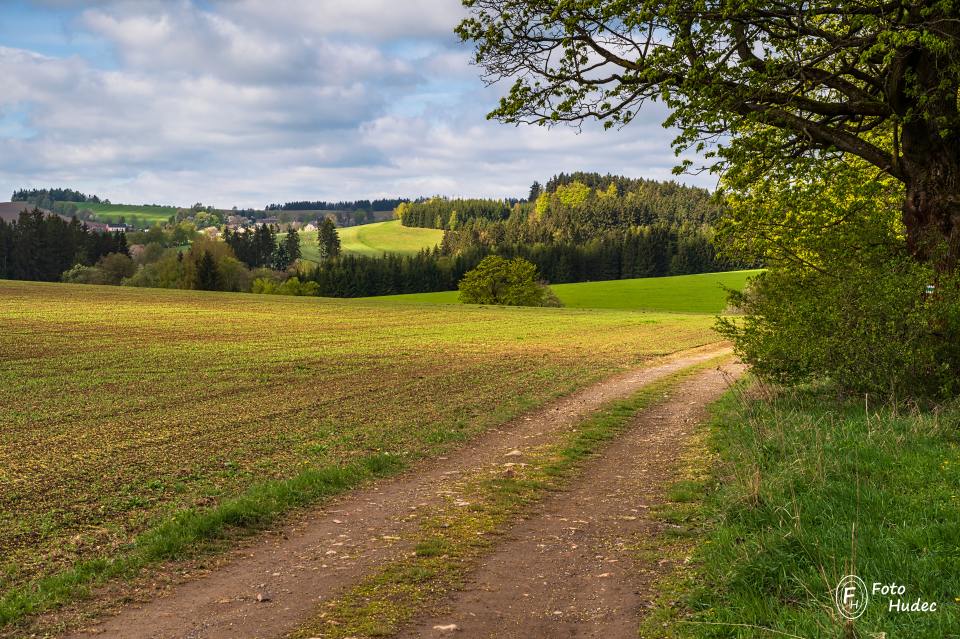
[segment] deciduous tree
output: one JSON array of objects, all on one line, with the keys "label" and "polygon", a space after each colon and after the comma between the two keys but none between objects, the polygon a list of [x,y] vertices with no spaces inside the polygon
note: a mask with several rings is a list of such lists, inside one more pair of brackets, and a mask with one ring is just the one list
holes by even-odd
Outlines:
[{"label": "deciduous tree", "polygon": [[673,111],[666,123],[679,127],[678,150],[692,146],[704,151],[712,168],[724,170],[755,157],[777,166],[817,158],[855,157],[904,184],[901,212],[909,248],[917,259],[952,268],[960,257],[960,12],[954,2],[823,0],[799,4],[770,0],[712,0],[696,3],[677,0],[464,0],[472,15],[458,26],[459,36],[476,44],[476,60],[490,81],[513,79],[513,86],[490,116],[504,121],[541,124],[578,123],[594,118],[614,127],[630,123],[647,100],[663,100]]}]

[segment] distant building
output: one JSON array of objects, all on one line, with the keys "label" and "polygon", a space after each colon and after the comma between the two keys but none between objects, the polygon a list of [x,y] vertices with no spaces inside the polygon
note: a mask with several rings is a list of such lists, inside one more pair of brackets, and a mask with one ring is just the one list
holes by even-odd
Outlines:
[{"label": "distant building", "polygon": [[313,232],[317,231],[317,227],[315,224],[311,223],[306,223],[300,230],[304,232]]},{"label": "distant building", "polygon": [[278,225],[280,220],[276,217],[267,217],[261,219],[256,222],[256,226],[273,225]]},{"label": "distant building", "polygon": [[228,215],[226,221],[228,226],[232,229],[243,227],[247,226],[251,224],[251,220],[244,216],[233,214]]},{"label": "distant building", "polygon": [[109,232],[109,226],[103,223],[92,221],[85,221],[81,223],[88,227],[86,228],[90,231],[101,233]]},{"label": "distant building", "polygon": [[106,228],[110,233],[117,232],[125,233],[134,230],[130,226],[120,223],[107,223]]}]

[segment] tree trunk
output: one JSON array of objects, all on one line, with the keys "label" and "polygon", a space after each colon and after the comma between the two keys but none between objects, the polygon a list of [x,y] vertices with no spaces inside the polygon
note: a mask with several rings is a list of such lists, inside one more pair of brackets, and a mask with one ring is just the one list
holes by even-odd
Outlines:
[{"label": "tree trunk", "polygon": [[934,135],[929,135],[929,129],[922,132],[926,135],[907,135],[922,133],[905,127],[903,141],[903,165],[905,176],[906,196],[902,211],[909,249],[918,260],[932,262],[938,270],[952,270],[960,264],[960,144],[948,145]]}]

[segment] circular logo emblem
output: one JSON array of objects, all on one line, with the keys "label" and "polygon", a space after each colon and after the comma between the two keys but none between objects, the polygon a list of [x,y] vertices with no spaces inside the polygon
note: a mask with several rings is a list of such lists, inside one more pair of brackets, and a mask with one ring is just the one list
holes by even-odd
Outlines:
[{"label": "circular logo emblem", "polygon": [[835,590],[835,604],[840,614],[847,619],[857,619],[865,612],[869,599],[868,589],[864,581],[855,575],[849,575],[842,578]]}]

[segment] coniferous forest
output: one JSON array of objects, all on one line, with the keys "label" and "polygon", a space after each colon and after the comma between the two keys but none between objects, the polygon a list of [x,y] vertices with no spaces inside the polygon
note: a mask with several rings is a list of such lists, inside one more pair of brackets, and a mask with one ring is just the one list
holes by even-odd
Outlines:
[{"label": "coniferous forest", "polygon": [[[554,176],[543,187],[535,181],[525,199],[460,199],[434,198],[382,200],[376,202],[395,204],[394,214],[404,226],[444,229],[441,245],[418,254],[369,257],[340,253],[334,225],[325,219],[320,234],[329,246],[321,247],[319,263],[300,260],[300,241],[278,241],[278,228],[265,224],[241,233],[223,227],[222,241],[195,246],[188,263],[211,271],[202,281],[190,275],[179,253],[168,241],[151,247],[154,236],[166,237],[163,228],[133,236],[150,250],[138,251],[135,265],[125,265],[114,278],[80,270],[64,276],[73,267],[94,265],[108,253],[127,254],[126,237],[92,233],[79,223],[36,211],[0,228],[0,276],[11,278],[120,283],[142,286],[200,287],[227,290],[251,290],[254,280],[265,276],[274,285],[296,275],[299,282],[312,282],[309,291],[322,296],[351,297],[454,290],[463,276],[489,255],[530,260],[546,283],[560,283],[652,277],[722,271],[756,266],[717,257],[713,228],[720,211],[708,191],[675,183],[591,173],[573,173]],[[18,192],[17,196],[63,196],[66,190],[35,192]],[[293,203],[294,206],[334,206],[326,202]],[[211,252],[210,264],[200,263],[204,251]]]},{"label": "coniferous forest", "polygon": [[128,251],[126,237],[121,233],[102,233],[91,231],[74,217],[69,222],[58,216],[48,215],[38,209],[22,212],[14,223],[8,223],[0,218],[0,279],[12,279],[46,281],[59,281],[65,271],[78,264],[86,266],[94,264],[103,257],[114,253],[126,255]]},{"label": "coniferous forest", "polygon": [[542,187],[535,182],[527,200],[461,199],[436,198],[400,203],[395,212],[404,225],[445,229],[441,247],[412,257],[390,256],[380,259],[349,256],[319,264],[302,275],[318,284],[319,296],[347,297],[453,290],[462,277],[488,255],[495,254],[508,258],[523,257],[536,265],[540,276],[550,283],[561,283],[690,274],[747,268],[755,265],[718,258],[713,242],[713,225],[720,213],[708,191],[674,183],[581,172],[554,176]]}]

